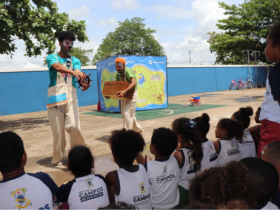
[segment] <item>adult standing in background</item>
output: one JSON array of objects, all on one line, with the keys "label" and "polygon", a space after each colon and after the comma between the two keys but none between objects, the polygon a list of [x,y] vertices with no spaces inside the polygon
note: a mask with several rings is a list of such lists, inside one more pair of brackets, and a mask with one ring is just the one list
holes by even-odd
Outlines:
[{"label": "adult standing in background", "polygon": [[[135,113],[138,94],[137,90],[137,86],[136,77],[134,73],[130,68],[126,67],[126,60],[123,58],[116,58],[115,63],[116,69],[118,72],[115,77],[116,82],[117,81],[125,81],[131,84],[129,86],[126,90],[118,92],[117,94],[119,97],[123,97],[129,92],[134,90],[134,92],[132,100],[122,100],[121,103],[121,112],[123,119],[123,127],[127,130],[133,130],[137,132],[141,133],[144,131],[142,127],[137,123]],[[110,97],[106,97],[107,99]]]},{"label": "adult standing in background", "polygon": [[48,55],[46,59],[49,70],[50,83],[48,91],[48,95],[47,110],[51,128],[53,135],[53,155],[52,164],[56,164],[60,163],[65,164],[67,159],[65,151],[66,142],[65,137],[65,129],[70,135],[70,144],[71,148],[78,145],[82,145],[86,146],[84,137],[81,132],[79,118],[79,112],[76,88],[75,76],[78,80],[85,78],[85,74],[81,72],[81,64],[80,60],[69,55],[70,52],[76,39],[75,34],[70,31],[63,31],[58,34],[58,39],[60,47],[60,53]]}]

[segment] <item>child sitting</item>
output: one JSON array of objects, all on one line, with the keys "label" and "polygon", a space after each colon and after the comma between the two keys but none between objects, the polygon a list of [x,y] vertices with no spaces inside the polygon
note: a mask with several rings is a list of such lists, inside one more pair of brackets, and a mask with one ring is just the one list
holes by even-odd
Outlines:
[{"label": "child sitting", "polygon": [[255,197],[257,201],[257,204],[254,209],[279,209],[275,204],[271,202],[271,199],[277,192],[279,184],[279,179],[277,171],[273,165],[265,161],[258,158],[255,158],[249,157],[244,159],[243,159],[239,162],[242,163],[248,170],[250,175],[249,177],[252,183],[255,190]]},{"label": "child sitting", "polygon": [[138,133],[134,131],[122,129],[123,130],[119,130],[113,131],[109,141],[114,159],[114,161],[119,165],[120,169],[110,172],[106,176],[106,181],[108,189],[110,202],[113,204],[119,202],[119,201],[131,204],[140,209],[151,209],[152,207],[151,187],[149,181],[147,173],[143,165],[133,165],[133,162],[140,152],[144,150],[145,143],[143,137]]},{"label": "child sitting", "polygon": [[234,138],[240,143],[242,142],[243,132],[243,127],[241,123],[240,122],[225,118],[220,120],[217,125],[215,133],[216,137],[216,138],[221,139],[214,142],[213,142],[218,155],[219,165],[223,166],[227,163],[233,161],[240,161],[241,159],[240,151],[239,150],[236,142]]},{"label": "child sitting", "polygon": [[249,131],[244,129],[246,129],[249,127],[250,123],[250,116],[254,115],[253,114],[253,110],[252,107],[249,106],[245,108],[240,108],[239,111],[235,112],[232,116],[231,119],[237,121],[239,121],[243,126],[244,130],[242,139],[242,143],[237,142],[237,143],[240,153],[242,159],[248,157],[257,157],[255,143]]},{"label": "child sitting", "polygon": [[203,157],[203,153],[202,146],[200,139],[199,131],[195,120],[187,118],[179,118],[174,121],[172,125],[172,130],[177,134],[180,148],[174,154],[178,161],[180,168],[179,186],[180,198],[180,202],[189,202],[188,194],[189,186],[189,182],[196,174],[196,172],[200,170]]},{"label": "child sitting", "polygon": [[196,121],[197,125],[200,135],[200,139],[202,146],[203,154],[203,158],[201,164],[201,170],[204,170],[212,167],[216,167],[219,166],[218,156],[214,146],[213,142],[208,140],[206,136],[210,128],[210,122],[209,124],[210,119],[208,115],[209,114],[203,113],[201,117],[198,117],[194,119]]},{"label": "child sitting", "polygon": [[154,130],[151,140],[150,148],[150,152],[155,156],[155,160],[146,162],[142,155],[139,155],[136,160],[139,163],[145,164],[151,186],[152,194],[152,204],[153,208],[158,209],[169,209],[174,207],[179,204],[179,194],[178,185],[180,170],[178,162],[174,156],[171,156],[175,150],[178,144],[178,139],[176,133],[166,128],[159,128]]},{"label": "child sitting", "polygon": [[[191,182],[189,192],[190,202],[191,206],[194,202],[201,202],[207,204],[211,204],[217,207],[220,206],[226,206],[235,201],[239,201],[240,206],[235,209],[243,209],[242,207],[246,206],[248,210],[256,207],[256,201],[255,190],[251,180],[249,172],[245,166],[242,163],[233,161],[222,167],[215,167],[205,170],[197,175]],[[230,209],[228,208],[221,208],[224,209]]]},{"label": "child sitting", "polygon": [[280,81],[280,49],[279,51],[280,43],[280,24],[278,23],[272,26],[270,31],[267,37],[267,46],[265,50],[265,53],[268,61],[277,63],[270,71],[267,78],[266,85],[266,90],[265,95],[264,93],[265,98],[261,106],[260,118],[261,124],[261,139],[258,146],[258,158],[262,150],[268,143],[275,141],[280,141]]},{"label": "child sitting", "polygon": [[57,188],[57,186],[47,173],[40,172],[32,174],[25,173],[25,167],[27,160],[27,155],[24,149],[23,141],[16,133],[8,131],[9,132],[0,133],[0,171],[3,175],[3,179],[0,183],[0,209],[47,209],[52,210],[53,206],[54,194]]},{"label": "child sitting", "polygon": [[75,179],[67,183],[62,185],[57,189],[56,194],[57,201],[62,202],[68,202],[69,206],[69,209],[97,209],[108,205],[109,201],[107,189],[104,179],[101,175],[96,175],[91,172],[92,168],[94,168],[94,160],[91,151],[87,147],[83,146],[76,146],[70,150],[68,157],[68,169],[72,172],[75,177]]}]

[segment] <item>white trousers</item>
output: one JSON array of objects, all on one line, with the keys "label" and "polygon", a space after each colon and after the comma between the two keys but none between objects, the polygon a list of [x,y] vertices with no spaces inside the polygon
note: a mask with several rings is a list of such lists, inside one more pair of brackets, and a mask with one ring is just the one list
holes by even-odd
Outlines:
[{"label": "white trousers", "polygon": [[66,145],[65,134],[65,129],[70,135],[70,147],[72,148],[78,145],[82,145],[86,146],[85,142],[85,138],[83,136],[81,132],[79,119],[79,115],[78,100],[74,99],[69,103],[63,105],[55,107],[51,107],[47,109],[49,121],[53,135],[53,156],[52,163],[56,163],[62,160],[67,157],[65,150]]},{"label": "white trousers", "polygon": [[133,98],[130,102],[130,100],[122,100],[121,103],[121,111],[123,119],[123,128],[125,128],[127,130],[133,130],[137,132],[140,132],[142,129],[142,127],[137,123],[135,114],[137,99],[138,93],[136,89],[133,96]]}]

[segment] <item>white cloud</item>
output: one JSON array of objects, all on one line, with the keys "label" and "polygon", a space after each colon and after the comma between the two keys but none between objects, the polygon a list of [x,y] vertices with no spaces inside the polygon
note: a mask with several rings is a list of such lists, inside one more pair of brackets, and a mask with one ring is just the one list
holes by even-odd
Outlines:
[{"label": "white cloud", "polygon": [[219,30],[216,25],[219,20],[225,18],[224,10],[220,8],[219,9],[218,0],[196,0],[192,2],[190,9],[186,9],[182,7],[173,6],[167,5],[163,5],[155,7],[150,7],[150,9],[158,11],[157,12],[161,19],[162,18],[188,20],[194,21],[195,27],[189,28],[186,24],[187,31],[183,33],[187,34],[182,41],[161,43],[168,57],[168,62],[171,64],[189,64],[189,51],[191,48],[191,62],[197,64],[213,64],[215,61],[215,54],[211,54],[209,49],[210,45],[206,42],[209,38],[208,32],[214,31],[219,32]]},{"label": "white cloud", "polygon": [[112,0],[111,3],[111,7],[117,10],[126,10],[124,9],[133,10],[137,10],[135,9],[140,8],[140,5],[139,5],[137,0]]},{"label": "white cloud", "polygon": [[40,65],[32,63],[28,61],[23,67],[24,68],[33,68],[42,67]]},{"label": "white cloud", "polygon": [[117,27],[118,25],[118,21],[113,17],[109,18],[108,20],[104,19],[103,18],[99,19],[98,24],[100,26],[105,26],[109,25],[110,26]]},{"label": "white cloud", "polygon": [[80,19],[80,18],[89,16],[90,12],[90,7],[85,5],[82,5],[84,6],[74,9],[72,9],[67,12],[69,16],[70,19]]}]

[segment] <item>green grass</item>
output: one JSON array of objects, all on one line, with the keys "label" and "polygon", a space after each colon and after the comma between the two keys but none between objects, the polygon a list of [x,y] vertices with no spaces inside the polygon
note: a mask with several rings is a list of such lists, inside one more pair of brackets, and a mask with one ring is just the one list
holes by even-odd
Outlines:
[{"label": "green grass", "polygon": [[[227,106],[225,105],[216,105],[206,104],[199,106],[189,106],[187,107],[180,104],[168,104],[168,107],[163,109],[150,110],[142,111],[137,111],[136,113],[136,117],[138,121],[142,121],[161,118],[171,116],[183,114],[193,112],[222,107]],[[121,113],[109,112],[98,111],[83,113],[84,114],[99,116],[108,117],[118,118],[122,118],[122,117]],[[171,114],[170,115],[172,109],[173,113]]]}]

